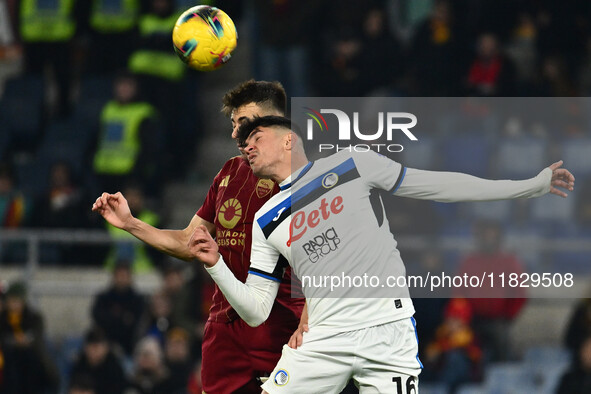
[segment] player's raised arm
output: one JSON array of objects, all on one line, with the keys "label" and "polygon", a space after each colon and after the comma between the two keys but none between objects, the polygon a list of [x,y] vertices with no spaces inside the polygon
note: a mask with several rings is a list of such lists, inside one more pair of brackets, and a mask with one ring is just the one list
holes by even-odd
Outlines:
[{"label": "player's raised arm", "polygon": [[228,268],[218,251],[218,247],[205,226],[198,226],[195,230],[188,243],[192,256],[202,262],[226,298],[242,319],[249,325],[254,327],[263,323],[268,317],[270,313],[279,288],[279,282],[267,279],[260,276],[249,274],[245,283],[240,282]]},{"label": "player's raised arm", "polygon": [[191,260],[193,257],[187,245],[190,238],[197,226],[203,225],[211,232],[215,231],[215,226],[196,215],[192,219],[188,226],[182,230],[166,230],[158,229],[134,217],[131,212],[127,201],[120,191],[114,194],[104,193],[94,202],[92,210],[101,214],[109,223],[118,228],[125,230],[137,238],[166,254],[185,260]]},{"label": "player's raised arm", "polygon": [[519,198],[527,198],[538,197],[550,192],[562,197],[568,196],[562,189],[570,191],[574,190],[574,177],[567,169],[561,168],[563,162],[559,161],[544,169],[536,176],[530,179],[514,181],[510,180],[489,180],[461,173],[429,171],[407,168],[400,186],[394,194],[398,196],[408,197],[446,202],[473,201],[488,201]]}]

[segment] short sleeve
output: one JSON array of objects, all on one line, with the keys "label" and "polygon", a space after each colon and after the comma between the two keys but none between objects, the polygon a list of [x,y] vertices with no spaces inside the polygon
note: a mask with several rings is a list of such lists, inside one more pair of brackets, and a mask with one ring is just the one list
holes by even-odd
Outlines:
[{"label": "short sleeve", "polygon": [[403,180],[406,168],[399,163],[373,151],[357,152],[353,153],[353,158],[361,176],[369,186],[394,193]]},{"label": "short sleeve", "polygon": [[216,175],[213,182],[208,191],[207,195],[203,204],[199,209],[196,214],[196,215],[200,217],[206,221],[211,223],[215,223],[216,213],[216,206],[217,194],[223,169]]}]

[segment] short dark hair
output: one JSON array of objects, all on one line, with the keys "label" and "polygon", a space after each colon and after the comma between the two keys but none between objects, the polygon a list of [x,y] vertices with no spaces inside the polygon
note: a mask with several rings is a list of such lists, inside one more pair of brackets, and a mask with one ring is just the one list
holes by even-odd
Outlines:
[{"label": "short dark hair", "polygon": [[237,137],[239,145],[244,146],[249,136],[256,128],[261,127],[272,127],[272,126],[284,128],[288,130],[291,130],[297,134],[300,134],[299,130],[295,124],[292,124],[292,121],[288,118],[280,116],[272,116],[255,117],[251,120],[248,120],[242,124],[240,126],[237,132]]},{"label": "short dark hair", "polygon": [[108,339],[104,330],[99,327],[96,326],[91,328],[87,331],[85,335],[84,342],[87,344],[99,343],[103,343],[108,342]]},{"label": "short dark hair", "polygon": [[23,299],[26,299],[27,295],[27,284],[23,281],[18,280],[10,284],[7,291],[6,292],[6,297],[11,297]]},{"label": "short dark hair", "polygon": [[261,105],[268,105],[282,114],[286,114],[286,107],[287,99],[285,91],[281,83],[276,81],[271,82],[267,81],[257,81],[251,79],[238,85],[224,95],[222,102],[222,111],[226,116],[230,116],[233,110],[249,103],[255,103]]}]

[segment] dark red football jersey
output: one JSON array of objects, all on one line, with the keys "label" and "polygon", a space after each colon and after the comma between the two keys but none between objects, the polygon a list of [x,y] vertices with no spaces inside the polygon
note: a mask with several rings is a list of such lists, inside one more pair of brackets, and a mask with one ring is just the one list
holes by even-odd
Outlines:
[{"label": "dark red football jersey", "polygon": [[[216,224],[216,238],[221,255],[229,268],[240,281],[245,283],[250,265],[252,234],[252,226],[255,214],[270,197],[279,191],[277,184],[271,180],[257,178],[253,173],[248,163],[241,157],[235,157],[227,161],[215,178],[209,190],[204,203],[198,211],[197,215],[207,221]],[[304,302],[304,298],[292,298],[291,285],[291,270],[288,266],[284,276],[268,321],[288,322],[300,318]],[[231,322],[239,317],[216,285],[209,316],[209,321],[222,322]]]}]

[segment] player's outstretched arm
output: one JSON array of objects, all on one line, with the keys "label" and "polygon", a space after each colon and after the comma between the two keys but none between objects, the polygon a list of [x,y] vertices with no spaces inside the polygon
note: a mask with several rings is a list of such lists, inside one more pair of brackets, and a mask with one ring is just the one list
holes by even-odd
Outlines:
[{"label": "player's outstretched arm", "polygon": [[183,230],[166,230],[158,229],[134,217],[129,208],[127,200],[120,191],[114,194],[104,193],[94,202],[92,210],[101,214],[109,223],[118,228],[123,229],[142,241],[167,254],[185,260],[189,260],[193,258],[187,245],[190,238],[197,226],[203,225],[211,232],[215,231],[215,226],[196,215],[192,219],[188,226]]},{"label": "player's outstretched arm", "polygon": [[240,282],[229,269],[219,253],[217,244],[213,239],[205,226],[197,226],[188,244],[193,257],[202,262],[226,298],[242,319],[250,326],[257,326],[266,321],[269,315],[279,288],[279,283],[256,275],[249,274],[245,283]]},{"label": "player's outstretched arm", "polygon": [[488,180],[461,173],[429,171],[408,168],[400,186],[394,194],[400,196],[444,202],[477,201],[490,201],[507,199],[539,197],[549,192],[564,197],[568,196],[564,190],[570,191],[574,190],[574,177],[567,169],[561,168],[563,162],[559,161],[544,169],[535,177],[529,179],[516,181],[510,180]]}]

